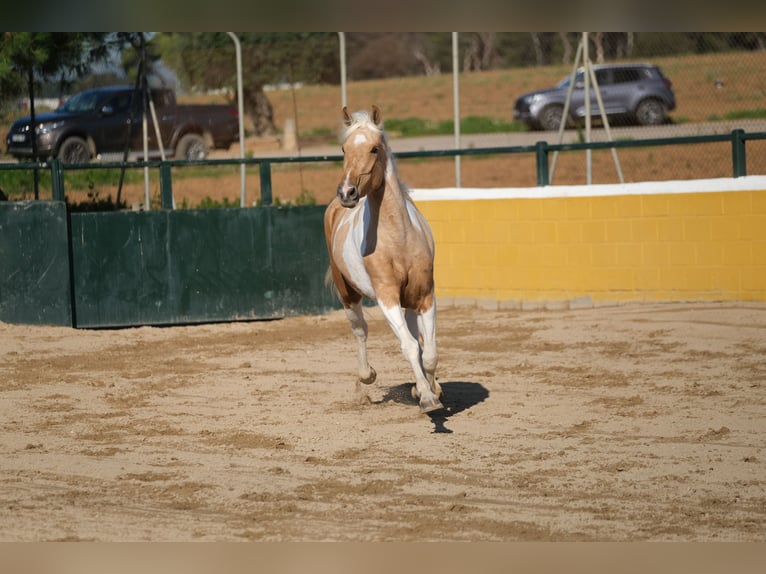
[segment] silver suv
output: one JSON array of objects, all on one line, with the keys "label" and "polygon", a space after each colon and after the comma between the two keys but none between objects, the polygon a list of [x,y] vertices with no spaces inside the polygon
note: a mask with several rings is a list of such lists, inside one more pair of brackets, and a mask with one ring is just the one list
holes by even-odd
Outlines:
[{"label": "silver suv", "polygon": [[[601,64],[593,67],[606,113],[611,121],[615,118],[636,122],[640,125],[658,125],[667,121],[667,113],[675,108],[676,104],[671,81],[663,75],[659,67],[649,64]],[[513,112],[513,118],[523,122],[533,129],[557,130],[560,125],[571,77],[567,76],[553,88],[526,93],[516,100]],[[584,68],[577,70],[569,111],[568,124],[585,119]],[[600,119],[600,111],[594,90],[591,85],[591,118]]]}]

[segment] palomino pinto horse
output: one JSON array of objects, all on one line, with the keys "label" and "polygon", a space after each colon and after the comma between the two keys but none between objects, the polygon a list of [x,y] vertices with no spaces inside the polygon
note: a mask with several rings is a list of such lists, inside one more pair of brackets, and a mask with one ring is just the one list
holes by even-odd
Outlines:
[{"label": "palomino pinto horse", "polygon": [[416,381],[412,391],[413,398],[418,399],[421,411],[426,413],[444,408],[439,399],[442,390],[434,378],[438,357],[436,345],[436,306],[433,275],[434,257],[434,242],[429,226],[410,198],[407,189],[399,180],[394,158],[382,128],[381,111],[373,104],[372,113],[356,112],[350,115],[344,106],[343,178],[337,189],[337,197],[328,205],[324,218],[324,228],[330,262],[330,275],[339,295],[357,342],[358,374],[360,383],[371,384],[376,380],[376,372],[368,363],[366,346],[368,327],[363,315],[362,296],[376,301],[400,342],[402,353],[413,369]]}]

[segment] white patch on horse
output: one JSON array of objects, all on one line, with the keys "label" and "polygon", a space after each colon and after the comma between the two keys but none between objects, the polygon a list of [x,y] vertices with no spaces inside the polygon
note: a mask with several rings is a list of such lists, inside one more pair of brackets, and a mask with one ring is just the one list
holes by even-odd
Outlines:
[{"label": "white patch on horse", "polygon": [[[406,204],[408,215],[410,220],[417,229],[422,232],[423,230],[421,226],[420,219],[418,216],[419,214],[414,204],[408,201],[407,200]],[[428,234],[430,235],[430,229]]]},{"label": "white patch on horse", "polygon": [[350,225],[350,229],[342,246],[343,260],[349,273],[349,279],[363,295],[371,299],[375,299],[375,294],[370,277],[364,265],[363,257],[366,252],[366,239],[365,229],[368,224],[366,198],[362,198],[356,208],[345,215],[339,226]]}]

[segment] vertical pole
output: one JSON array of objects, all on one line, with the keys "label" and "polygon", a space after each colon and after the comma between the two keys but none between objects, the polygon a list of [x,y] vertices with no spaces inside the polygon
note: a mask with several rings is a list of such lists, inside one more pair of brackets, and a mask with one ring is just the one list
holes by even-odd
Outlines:
[{"label": "vertical pole", "polygon": [[160,165],[160,182],[161,204],[162,209],[174,209],[174,200],[172,186],[171,166],[167,163],[163,161]]},{"label": "vertical pole", "polygon": [[[460,121],[459,98],[458,63],[458,32],[452,32],[452,46],[453,68],[453,88],[454,116],[455,148],[460,150]],[[461,188],[461,155],[455,155],[455,167],[456,187]]]},{"label": "vertical pole", "polygon": [[732,131],[732,154],[733,176],[735,178],[745,176],[747,176],[745,138],[744,140],[745,131],[742,129],[736,129]]},{"label": "vertical pole", "polygon": [[244,207],[246,202],[246,167],[244,162],[245,154],[244,112],[243,96],[242,63],[241,43],[235,33],[230,32],[226,32],[234,42],[236,55],[237,87],[238,111],[240,154],[240,207]]},{"label": "vertical pole", "polygon": [[345,32],[338,32],[339,39],[340,61],[341,87],[341,101],[342,107],[347,106],[347,83],[346,60],[346,55]]},{"label": "vertical pole", "polygon": [[34,199],[39,200],[39,163],[37,141],[35,102],[34,91],[34,72],[31,65],[28,70],[28,86],[30,113],[30,132],[33,160],[35,163],[35,167],[33,171]]},{"label": "vertical pole", "polygon": [[144,65],[140,69],[141,73],[140,82],[141,80],[142,116],[143,152],[144,170],[145,196],[145,202],[144,209],[147,211],[151,210],[150,185],[149,168],[147,164],[148,160],[148,132],[147,113],[149,97],[148,96],[148,85],[146,77],[146,46],[144,33],[140,34],[140,53],[141,61]]},{"label": "vertical pole", "polygon": [[260,173],[261,197],[261,206],[270,206],[272,202],[272,193],[271,170],[270,168],[271,162],[267,160],[262,160],[259,165]]},{"label": "vertical pole", "polygon": [[548,156],[547,141],[538,141],[536,144],[536,154],[537,180],[538,186],[548,186],[550,182],[548,167]]},{"label": "vertical pole", "polygon": [[52,199],[55,201],[65,201],[65,196],[62,163],[58,158],[52,158],[50,163],[52,186]]},{"label": "vertical pole", "polygon": [[[585,139],[586,143],[591,143],[591,127],[590,84],[591,64],[589,55],[588,36],[587,32],[582,32],[583,52],[583,56],[585,68],[584,79],[585,103]],[[586,181],[589,186],[592,182],[592,151],[589,147],[586,151]]]}]

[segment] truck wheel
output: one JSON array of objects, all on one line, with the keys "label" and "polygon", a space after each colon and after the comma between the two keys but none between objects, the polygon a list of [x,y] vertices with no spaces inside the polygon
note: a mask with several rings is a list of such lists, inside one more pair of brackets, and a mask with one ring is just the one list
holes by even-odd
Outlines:
[{"label": "truck wheel", "polygon": [[90,160],[90,151],[87,143],[83,138],[73,136],[68,138],[60,145],[57,156],[62,162],[67,164],[88,163]]},{"label": "truck wheel", "polygon": [[197,134],[186,134],[179,140],[176,152],[176,157],[190,161],[196,161],[206,159],[208,152],[207,145],[204,138]]}]

